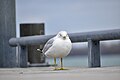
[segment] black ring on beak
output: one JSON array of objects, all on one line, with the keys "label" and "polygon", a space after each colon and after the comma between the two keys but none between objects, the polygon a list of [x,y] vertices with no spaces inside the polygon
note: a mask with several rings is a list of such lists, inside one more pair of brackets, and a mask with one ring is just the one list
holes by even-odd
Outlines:
[{"label": "black ring on beak", "polygon": [[66,39],[66,36],[63,36],[63,39]]}]

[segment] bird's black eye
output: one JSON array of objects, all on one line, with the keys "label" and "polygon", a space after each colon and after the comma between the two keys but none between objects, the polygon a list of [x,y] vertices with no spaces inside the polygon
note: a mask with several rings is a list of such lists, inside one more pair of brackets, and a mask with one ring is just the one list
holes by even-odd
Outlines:
[{"label": "bird's black eye", "polygon": [[62,36],[62,34],[58,34],[61,36]]}]

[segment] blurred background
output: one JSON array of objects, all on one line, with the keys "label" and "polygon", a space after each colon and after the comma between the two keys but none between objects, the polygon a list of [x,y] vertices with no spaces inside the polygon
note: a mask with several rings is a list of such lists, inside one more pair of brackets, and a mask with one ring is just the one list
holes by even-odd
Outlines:
[{"label": "blurred background", "polygon": [[[47,35],[51,34],[55,34],[62,30],[64,30],[68,32],[68,33],[83,32],[94,31],[105,30],[116,29],[120,29],[120,0],[16,0],[16,24],[17,37],[20,37],[19,31],[20,33],[20,29],[19,27],[20,23],[45,23],[45,34]],[[115,40],[113,41],[102,41],[100,46],[101,50],[102,66],[120,66],[120,40]],[[87,44],[88,46],[87,42],[83,42],[85,43],[73,43],[73,48],[69,56],[65,58],[64,62],[65,66],[75,66],[86,67],[88,66],[87,57],[88,50]],[[51,63],[53,62],[51,58],[47,58],[47,62]]]}]

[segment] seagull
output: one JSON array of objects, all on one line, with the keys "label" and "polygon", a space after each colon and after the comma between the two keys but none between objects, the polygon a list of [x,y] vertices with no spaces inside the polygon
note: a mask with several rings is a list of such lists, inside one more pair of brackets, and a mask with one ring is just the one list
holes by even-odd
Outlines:
[{"label": "seagull", "polygon": [[[72,48],[72,45],[71,40],[70,40],[68,35],[66,31],[60,31],[56,36],[48,40],[44,47],[42,51],[47,57],[51,57],[54,58],[54,65],[56,65],[56,58],[60,58],[61,64],[61,68],[59,70],[64,70],[63,65],[63,57],[66,57],[70,52]],[[55,66],[55,70],[58,70],[56,67]]]}]

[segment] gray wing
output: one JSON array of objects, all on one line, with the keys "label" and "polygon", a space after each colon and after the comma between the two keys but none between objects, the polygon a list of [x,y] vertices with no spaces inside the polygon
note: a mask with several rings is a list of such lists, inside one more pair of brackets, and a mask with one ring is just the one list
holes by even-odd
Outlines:
[{"label": "gray wing", "polygon": [[55,38],[50,38],[52,39],[48,40],[44,47],[42,51],[44,53],[53,45],[54,39]]}]

